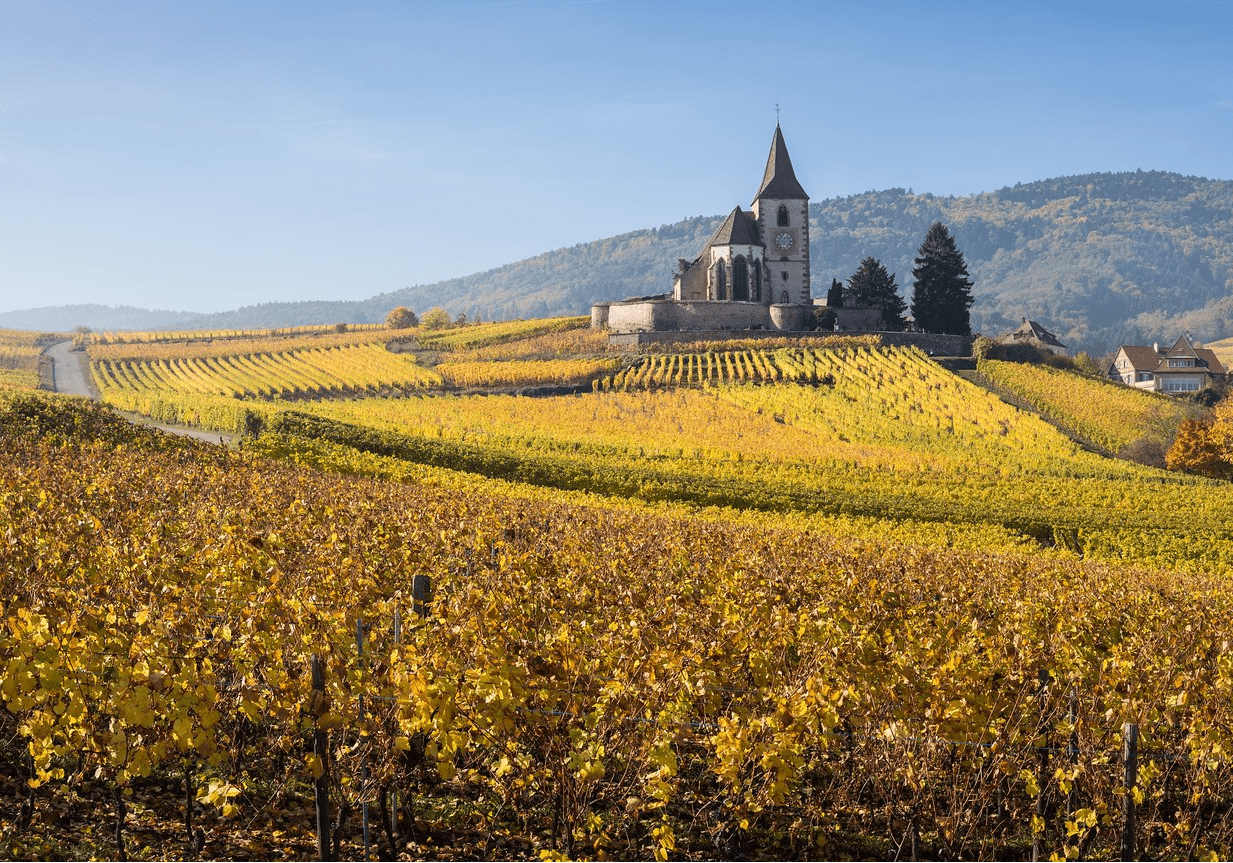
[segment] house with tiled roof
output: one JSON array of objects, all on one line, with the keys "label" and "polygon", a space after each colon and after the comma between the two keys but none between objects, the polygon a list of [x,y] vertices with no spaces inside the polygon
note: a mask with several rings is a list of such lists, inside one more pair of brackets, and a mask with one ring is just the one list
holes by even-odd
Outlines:
[{"label": "house with tiled roof", "polygon": [[1122,345],[1107,372],[1108,377],[1138,388],[1165,393],[1182,393],[1195,392],[1211,386],[1227,374],[1227,370],[1210,349],[1196,348],[1187,336],[1182,336],[1168,350],[1161,350],[1159,343],[1149,346]]},{"label": "house with tiled roof", "polygon": [[1029,320],[1024,317],[1020,326],[1014,330],[999,336],[995,341],[1002,345],[1026,345],[1041,351],[1065,356],[1069,349],[1053,334],[1036,321]]}]

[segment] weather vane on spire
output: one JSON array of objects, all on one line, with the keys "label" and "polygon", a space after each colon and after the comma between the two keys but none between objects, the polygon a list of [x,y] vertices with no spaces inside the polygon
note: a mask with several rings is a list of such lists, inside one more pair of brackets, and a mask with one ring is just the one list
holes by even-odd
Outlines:
[{"label": "weather vane on spire", "polygon": [[776,112],[777,124],[777,126],[779,122],[780,110],[780,106],[778,102],[777,101],[775,108]]}]

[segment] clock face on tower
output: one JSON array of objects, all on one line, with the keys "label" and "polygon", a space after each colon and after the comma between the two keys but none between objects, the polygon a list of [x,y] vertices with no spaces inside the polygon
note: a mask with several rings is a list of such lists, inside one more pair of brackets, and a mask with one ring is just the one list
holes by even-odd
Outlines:
[{"label": "clock face on tower", "polygon": [[785,232],[781,232],[774,237],[774,242],[777,247],[782,250],[787,250],[792,248],[794,241],[792,234]]}]

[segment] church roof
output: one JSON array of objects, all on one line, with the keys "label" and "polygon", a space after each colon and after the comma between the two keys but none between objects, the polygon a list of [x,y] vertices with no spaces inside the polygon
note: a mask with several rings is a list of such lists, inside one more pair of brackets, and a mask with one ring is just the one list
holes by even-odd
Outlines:
[{"label": "church roof", "polygon": [[761,245],[757,223],[751,212],[743,211],[738,205],[719,227],[708,243],[707,247],[727,245]]},{"label": "church roof", "polygon": [[795,176],[786,145],[780,128],[777,124],[761,187],[755,196],[755,200],[765,198],[790,200],[795,199],[808,200],[808,195],[800,184]]}]

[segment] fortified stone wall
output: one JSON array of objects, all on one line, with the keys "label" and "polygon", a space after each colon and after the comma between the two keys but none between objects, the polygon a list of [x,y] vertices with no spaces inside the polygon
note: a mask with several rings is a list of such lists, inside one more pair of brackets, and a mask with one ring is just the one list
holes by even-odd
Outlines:
[{"label": "fortified stone wall", "polygon": [[810,330],[814,327],[816,319],[814,306],[809,305],[779,304],[768,307],[773,328],[778,331],[801,331]]},{"label": "fortified stone wall", "polygon": [[[614,333],[687,330],[736,330],[767,329],[776,327],[770,309],[758,303],[746,302],[701,301],[697,302],[651,301],[630,303],[611,303],[608,310],[608,326]],[[812,315],[812,308],[805,306],[805,311]],[[800,326],[793,319],[792,326]]]},{"label": "fortified stone wall", "polygon": [[[725,330],[711,331],[645,332],[611,333],[608,340],[614,344],[633,346],[649,344],[664,344],[722,340],[727,339],[796,338],[817,337],[835,334],[824,331],[788,331],[760,330],[737,332]],[[967,336],[902,332],[874,332],[870,333],[847,333],[843,335],[876,335],[887,346],[915,346],[930,356],[941,357],[970,357],[972,338]]]},{"label": "fortified stone wall", "polygon": [[840,332],[866,332],[879,331],[884,324],[881,309],[874,309],[837,307],[830,309],[836,316],[836,322],[835,331]]},{"label": "fortified stone wall", "polygon": [[874,334],[879,336],[885,346],[915,346],[931,356],[971,356],[973,337],[968,336],[911,332],[879,332]]}]

